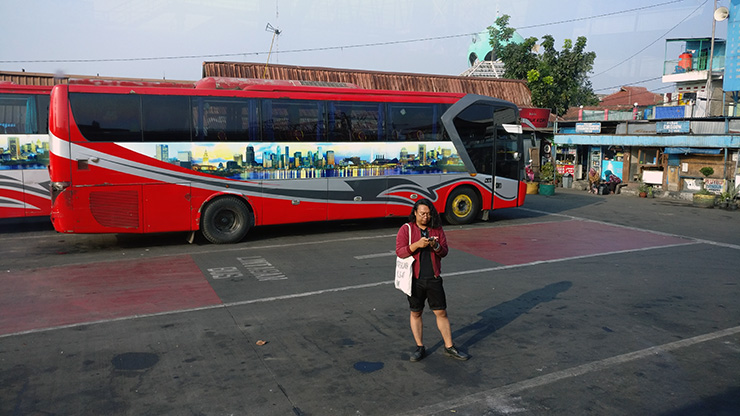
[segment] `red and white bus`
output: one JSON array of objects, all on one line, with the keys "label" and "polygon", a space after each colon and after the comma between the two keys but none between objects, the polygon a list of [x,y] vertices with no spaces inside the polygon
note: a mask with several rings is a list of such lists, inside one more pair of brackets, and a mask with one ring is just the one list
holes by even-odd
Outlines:
[{"label": "red and white bus", "polygon": [[0,82],[0,219],[46,216],[50,215],[51,204],[49,190],[49,175],[47,169],[49,162],[48,111],[51,87],[18,85],[10,82]]},{"label": "red and white bus", "polygon": [[429,198],[451,224],[468,223],[493,209],[522,206],[526,191],[522,175],[522,142],[517,105],[489,97],[463,94],[385,91],[333,86],[306,86],[297,81],[287,82],[209,78],[196,83],[194,87],[95,85],[58,85],[52,90],[50,112],[52,219],[56,231],[67,233],[142,233],[198,230],[212,243],[240,242],[252,226],[305,222],[407,215],[418,198]]}]

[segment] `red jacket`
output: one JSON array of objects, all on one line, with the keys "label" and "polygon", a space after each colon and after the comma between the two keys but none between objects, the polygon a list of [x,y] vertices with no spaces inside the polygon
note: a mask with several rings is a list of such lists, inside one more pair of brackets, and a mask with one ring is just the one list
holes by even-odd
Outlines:
[{"label": "red jacket", "polygon": [[[396,253],[398,257],[405,258],[413,255],[415,260],[413,264],[414,277],[418,279],[420,267],[420,250],[411,253],[409,242],[409,227],[405,224],[398,230],[396,241]],[[448,251],[448,247],[445,234],[442,228],[428,228],[430,237],[438,237],[440,247],[437,251],[431,250],[432,255],[431,258],[435,276],[440,276],[441,272],[441,259],[447,255]],[[421,239],[421,231],[414,221],[408,223],[411,230],[411,244]]]}]

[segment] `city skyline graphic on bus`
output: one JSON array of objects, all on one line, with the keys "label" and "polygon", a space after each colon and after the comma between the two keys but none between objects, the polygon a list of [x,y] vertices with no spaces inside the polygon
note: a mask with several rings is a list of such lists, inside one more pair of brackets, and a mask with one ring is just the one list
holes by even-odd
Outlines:
[{"label": "city skyline graphic on bus", "polygon": [[235,179],[310,178],[344,176],[370,176],[427,173],[450,173],[466,171],[451,142],[430,141],[432,142],[320,143],[299,143],[293,142],[259,143],[119,143],[122,147],[159,160],[197,171]]},{"label": "city skyline graphic on bus", "polygon": [[18,134],[0,136],[0,170],[27,169],[46,169],[49,163],[49,145],[48,136],[44,135]]}]

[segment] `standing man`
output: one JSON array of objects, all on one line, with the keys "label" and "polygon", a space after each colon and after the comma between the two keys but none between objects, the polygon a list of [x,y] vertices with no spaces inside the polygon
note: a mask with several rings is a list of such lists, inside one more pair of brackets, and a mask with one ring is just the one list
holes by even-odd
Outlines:
[{"label": "standing man", "polygon": [[398,232],[396,242],[396,253],[398,257],[404,258],[414,256],[413,271],[412,296],[407,296],[410,308],[410,325],[417,346],[415,351],[411,354],[410,360],[415,362],[424,358],[426,353],[423,341],[423,326],[422,317],[425,301],[428,301],[429,306],[435,314],[437,326],[443,338],[445,355],[461,360],[466,360],[470,358],[468,354],[458,351],[453,342],[450,324],[446,311],[446,299],[441,276],[441,259],[447,255],[448,249],[445,234],[441,226],[441,218],[432,203],[426,199],[420,199],[415,204],[409,216],[409,223],[402,226]]}]

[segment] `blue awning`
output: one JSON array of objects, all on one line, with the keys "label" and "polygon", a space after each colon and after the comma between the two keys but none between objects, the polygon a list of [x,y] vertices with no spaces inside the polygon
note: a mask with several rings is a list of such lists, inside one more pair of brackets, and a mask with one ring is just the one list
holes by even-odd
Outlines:
[{"label": "blue awning", "polygon": [[716,148],[704,148],[682,147],[667,147],[663,150],[665,154],[720,154],[722,149]]}]

